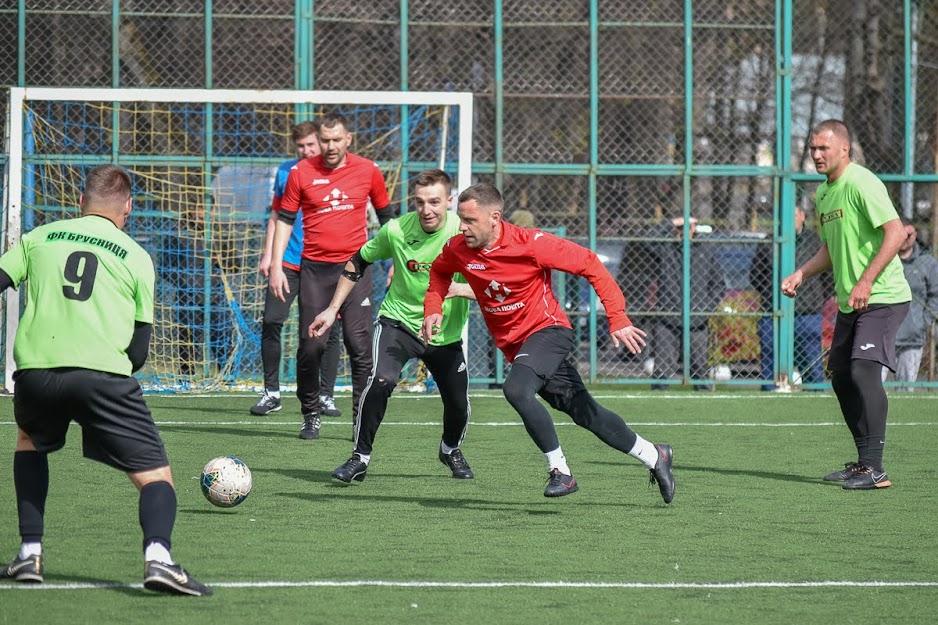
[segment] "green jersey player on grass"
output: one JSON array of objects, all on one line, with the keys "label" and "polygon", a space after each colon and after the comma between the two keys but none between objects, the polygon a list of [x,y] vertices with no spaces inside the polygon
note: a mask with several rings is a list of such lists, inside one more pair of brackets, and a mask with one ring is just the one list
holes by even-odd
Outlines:
[{"label": "green jersey player on grass", "polygon": [[426,364],[440,391],[444,406],[442,438],[439,451],[439,460],[449,468],[454,478],[471,479],[474,474],[459,448],[464,438],[470,415],[468,395],[468,372],[461,338],[468,318],[468,297],[473,297],[466,283],[455,283],[445,304],[446,318],[431,344],[424,344],[419,334],[423,319],[423,299],[428,287],[430,266],[448,240],[459,233],[459,218],[451,209],[451,179],[442,170],[426,170],[418,175],[414,183],[414,202],[416,210],[384,225],[374,239],[365,244],[348,262],[329,307],[315,318],[309,329],[311,335],[321,336],[330,328],[341,305],[368,265],[382,259],[393,259],[393,277],[375,323],[374,342],[374,368],[365,388],[354,432],[355,447],[352,456],[332,473],[333,477],[345,483],[364,480],[371,457],[374,438],[386,411],[388,399],[399,380],[404,365],[412,358],[419,358]]},{"label": "green jersey player on grass", "polygon": [[32,230],[0,258],[0,291],[27,282],[27,304],[15,337],[14,415],[19,430],[12,464],[22,547],[12,562],[0,571],[0,578],[37,584],[44,581],[43,547],[45,503],[49,492],[49,454],[63,448],[72,419],[81,425],[83,452],[86,457],[124,471],[139,492],[138,515],[144,539],[144,587],[164,593],[200,596],[213,594],[211,589],[191,577],[170,555],[171,536],[178,502],[165,449],[136,379],[130,375],[145,364],[153,320],[154,269],[148,253],[122,231],[132,209],[132,182],[129,173],[116,165],[102,165],[89,171],[80,201],[82,217],[57,221]]}]

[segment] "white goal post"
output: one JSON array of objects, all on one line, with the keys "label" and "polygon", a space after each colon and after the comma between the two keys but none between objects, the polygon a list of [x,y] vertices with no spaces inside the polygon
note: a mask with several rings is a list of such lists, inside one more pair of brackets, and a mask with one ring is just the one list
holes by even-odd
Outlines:
[{"label": "white goal post", "polygon": [[[42,125],[34,121],[38,116],[30,110],[31,103],[39,103],[61,115],[62,127],[74,132],[75,125],[68,126],[67,119],[76,113],[67,108],[77,102],[87,107],[100,105],[105,112],[95,111],[102,124],[90,124],[103,145],[111,145],[110,154],[105,150],[94,152],[80,168],[111,161],[134,169],[147,159],[138,152],[126,155],[121,152],[122,145],[140,140],[124,136],[128,131],[118,122],[119,115],[146,115],[145,107],[174,109],[178,104],[209,105],[201,118],[211,133],[213,106],[224,107],[291,107],[297,120],[314,117],[300,112],[344,107],[382,106],[394,111],[409,111],[411,107],[433,107],[440,128],[433,140],[442,147],[435,158],[410,158],[406,150],[409,140],[403,139],[404,161],[426,162],[456,174],[453,189],[458,192],[471,184],[472,151],[473,94],[465,92],[341,91],[168,89],[134,89],[13,87],[9,94],[7,188],[4,222],[4,252],[19,240],[24,223],[24,194],[46,205],[60,204],[74,211],[76,200],[73,179],[61,184],[68,187],[68,193],[48,194],[40,186],[43,166],[78,159],[82,148],[61,147],[53,151],[36,150],[31,144],[33,131]],[[4,311],[5,333],[5,387],[12,391],[13,345],[19,317],[20,293],[10,288],[7,293]],[[175,158],[188,167],[197,167],[199,158],[206,162],[215,156],[193,154],[187,145],[179,155],[161,152],[152,160],[161,167]],[[42,126],[50,137],[50,146],[60,139],[63,145],[72,145],[55,125]],[[181,141],[176,127],[167,130],[161,145]],[[248,159],[236,156],[217,158],[219,163],[247,163]],[[24,189],[24,174],[29,181],[35,179],[39,191]],[[404,115],[400,115],[405,132],[410,124]],[[114,120],[114,127],[107,127],[108,116]],[[454,155],[447,158],[447,143]],[[27,200],[26,205],[32,216],[33,208]],[[223,286],[231,296],[228,282]],[[154,172],[158,167],[145,164]],[[206,240],[214,234],[209,230]]]}]

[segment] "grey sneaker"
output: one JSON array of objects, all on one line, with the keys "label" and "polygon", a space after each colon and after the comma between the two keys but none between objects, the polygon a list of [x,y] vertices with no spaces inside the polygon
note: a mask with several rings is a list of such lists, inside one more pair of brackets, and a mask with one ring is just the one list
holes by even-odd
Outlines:
[{"label": "grey sneaker", "polygon": [[145,566],[144,587],[150,590],[169,594],[199,596],[208,596],[213,594],[212,589],[204,585],[189,575],[187,571],[177,564],[167,564],[156,561],[146,561]]},{"label": "grey sneaker", "polygon": [[320,395],[320,411],[323,416],[332,417],[339,417],[343,414],[336,406],[333,396],[324,395]]},{"label": "grey sneaker", "polygon": [[43,583],[43,559],[42,555],[35,555],[24,558],[18,556],[7,566],[0,570],[0,579],[12,579],[19,582],[30,583]]},{"label": "grey sneaker", "polygon": [[280,398],[271,396],[265,393],[258,402],[257,404],[250,409],[250,414],[257,416],[265,416],[273,412],[280,411],[282,407],[282,403]]},{"label": "grey sneaker", "polygon": [[303,414],[304,422],[299,434],[299,438],[306,440],[318,439],[320,435],[320,430],[321,420],[318,414]]}]

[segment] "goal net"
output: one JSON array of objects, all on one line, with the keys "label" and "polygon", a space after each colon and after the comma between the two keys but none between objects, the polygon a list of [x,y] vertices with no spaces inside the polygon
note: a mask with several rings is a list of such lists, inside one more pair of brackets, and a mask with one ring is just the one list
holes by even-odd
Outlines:
[{"label": "goal net", "polygon": [[[293,124],[335,110],[349,119],[354,138],[350,151],[376,161],[384,173],[390,196],[403,212],[407,210],[409,179],[424,168],[442,168],[454,178],[454,190],[470,185],[472,94],[444,92],[365,92],[36,88],[12,88],[6,141],[9,147],[4,222],[4,250],[37,225],[77,215],[83,179],[90,168],[107,162],[122,165],[132,174],[134,208],[125,230],[150,253],[156,270],[154,331],[147,366],[138,374],[146,390],[252,389],[262,385],[260,338],[266,279],[259,271],[274,175],[281,162],[295,157],[290,134]],[[21,306],[18,291],[8,290],[4,317],[5,385],[10,390],[13,370],[12,348]],[[296,306],[284,326],[281,382],[285,387],[295,383]],[[376,266],[373,303],[376,311],[385,291],[385,269]]]}]

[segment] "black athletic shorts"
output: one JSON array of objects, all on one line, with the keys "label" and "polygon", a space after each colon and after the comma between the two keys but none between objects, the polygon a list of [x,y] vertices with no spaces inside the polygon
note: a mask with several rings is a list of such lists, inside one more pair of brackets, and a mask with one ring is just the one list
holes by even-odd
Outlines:
[{"label": "black athletic shorts", "polygon": [[554,408],[560,409],[560,406],[568,405],[571,399],[586,389],[581,377],[571,358],[574,340],[574,335],[571,329],[561,326],[551,326],[535,332],[525,340],[514,359],[512,366],[526,366],[533,370],[544,382],[543,386],[536,392]]},{"label": "black athletic shorts", "polygon": [[844,368],[849,368],[851,359],[873,360],[895,371],[897,362],[895,345],[897,333],[910,308],[910,303],[898,304],[872,304],[865,310],[846,313],[838,311],[828,363],[828,370],[833,371]]},{"label": "black athletic shorts", "polygon": [[81,426],[84,456],[127,472],[138,472],[167,466],[168,462],[163,443],[145,401],[138,381],[132,377],[81,368],[20,369],[14,373],[14,413],[17,424],[30,438],[38,451],[47,453],[57,451],[64,446],[70,422],[74,420]]},{"label": "black athletic shorts", "polygon": [[573,330],[562,326],[551,326],[537,331],[530,335],[524,342],[514,358],[513,365],[524,365],[532,369],[542,378],[550,378],[570,355],[573,348]]}]

